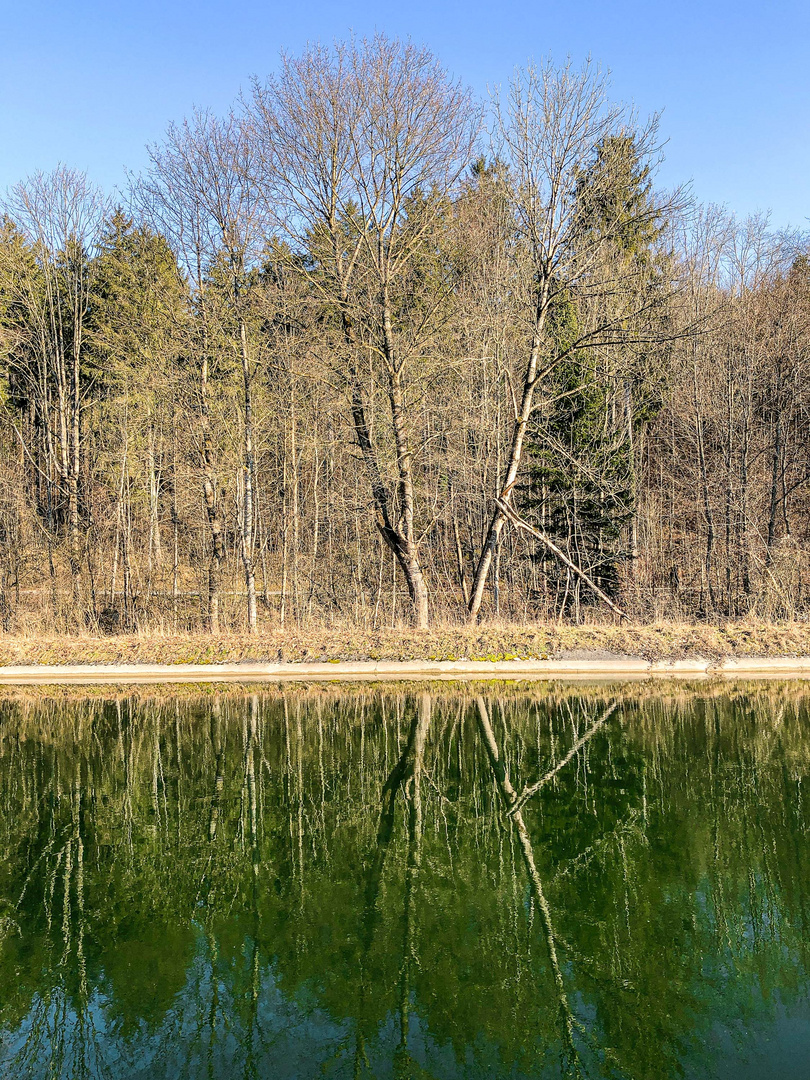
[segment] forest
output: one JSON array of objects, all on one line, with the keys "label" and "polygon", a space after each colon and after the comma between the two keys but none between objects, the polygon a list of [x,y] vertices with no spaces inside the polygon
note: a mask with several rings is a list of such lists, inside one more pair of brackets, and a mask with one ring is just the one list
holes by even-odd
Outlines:
[{"label": "forest", "polygon": [[810,238],[798,231],[773,230],[766,214],[744,220],[656,183],[664,146],[659,124],[612,100],[608,79],[595,64],[530,64],[485,103],[452,76],[426,47],[380,35],[282,56],[272,77],[254,79],[224,116],[199,108],[148,148],[149,167],[113,196],[68,166],[30,176],[8,192],[0,206],[0,624],[5,633],[243,630],[334,622],[370,627],[487,621],[800,619],[810,604]]}]

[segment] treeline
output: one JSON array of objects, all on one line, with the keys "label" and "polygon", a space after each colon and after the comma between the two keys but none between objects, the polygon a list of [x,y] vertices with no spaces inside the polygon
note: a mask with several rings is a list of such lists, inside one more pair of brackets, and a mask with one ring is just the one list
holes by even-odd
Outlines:
[{"label": "treeline", "polygon": [[721,210],[696,207],[681,193],[656,191],[657,126],[610,102],[604,78],[592,67],[528,67],[487,110],[424,49],[380,36],[282,58],[275,77],[254,83],[225,117],[198,110],[149,149],[150,166],[117,205],[69,168],[31,178],[8,193],[0,233],[0,613],[3,629],[257,628],[261,623],[339,618],[367,625],[479,617],[584,619],[597,611],[636,617],[798,616],[807,606],[809,268],[802,236],[771,233],[764,218],[739,225]]}]

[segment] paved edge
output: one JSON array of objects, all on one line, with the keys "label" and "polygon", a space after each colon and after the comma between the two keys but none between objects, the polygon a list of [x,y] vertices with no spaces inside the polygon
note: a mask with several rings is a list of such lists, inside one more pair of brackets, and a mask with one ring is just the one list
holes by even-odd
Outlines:
[{"label": "paved edge", "polygon": [[712,661],[701,658],[652,662],[639,658],[624,658],[596,660],[412,661],[285,663],[67,665],[24,665],[0,667],[0,685],[66,683],[150,683],[332,681],[498,679],[543,680],[561,679],[634,680],[652,678],[810,678],[810,656],[732,658]]}]

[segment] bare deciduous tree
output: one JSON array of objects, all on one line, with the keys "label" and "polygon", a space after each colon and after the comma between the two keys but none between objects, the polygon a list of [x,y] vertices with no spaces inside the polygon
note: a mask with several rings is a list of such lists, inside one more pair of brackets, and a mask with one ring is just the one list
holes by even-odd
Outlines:
[{"label": "bare deciduous tree", "polygon": [[16,365],[17,375],[35,401],[37,414],[47,436],[46,482],[51,506],[54,473],[66,496],[66,514],[74,611],[79,612],[81,600],[80,482],[82,471],[82,413],[86,388],[82,373],[85,347],[85,333],[93,270],[92,259],[108,204],[101,192],[88,182],[86,175],[62,166],[49,175],[38,173],[14,189],[6,207],[31,245],[35,273],[14,273],[5,280],[13,283],[14,301],[23,306],[26,342],[22,354],[29,360]]},{"label": "bare deciduous tree", "polygon": [[180,126],[171,125],[164,144],[151,146],[152,173],[139,187],[140,204],[151,211],[175,244],[195,284],[202,325],[199,389],[204,494],[212,538],[212,552],[209,575],[209,615],[212,631],[218,627],[219,564],[223,557],[221,516],[217,506],[216,481],[209,415],[210,355],[217,342],[229,338],[229,327],[214,324],[214,307],[208,296],[217,281],[224,283],[228,304],[228,319],[233,321],[242,377],[242,430],[243,452],[239,538],[246,585],[248,627],[256,630],[255,544],[253,406],[252,384],[256,368],[256,357],[251,355],[248,338],[248,279],[267,237],[265,203],[257,198],[254,184],[253,147],[246,124],[232,113],[222,120],[200,110]]},{"label": "bare deciduous tree", "polygon": [[[428,50],[377,35],[371,40],[308,50],[301,58],[284,58],[278,77],[254,88],[251,110],[263,151],[265,185],[274,203],[287,206],[286,231],[294,251],[309,250],[315,261],[298,264],[325,303],[337,309],[343,338],[339,375],[349,402],[354,432],[370,485],[377,527],[403,571],[418,626],[428,625],[428,592],[420,560],[416,517],[414,424],[412,414],[418,394],[419,364],[434,334],[447,286],[439,281],[434,293],[413,304],[414,264],[432,245],[449,197],[472,153],[477,130],[477,110],[466,90],[451,80]],[[370,412],[369,372],[381,378],[389,403],[388,429],[382,439],[375,437]],[[395,458],[391,483],[381,457],[384,440],[391,438]]]},{"label": "bare deciduous tree", "polygon": [[[602,272],[604,250],[619,232],[628,228],[633,211],[649,219],[665,212],[659,204],[644,205],[634,211],[611,197],[622,176],[609,167],[596,172],[590,199],[609,209],[598,232],[593,231],[578,199],[577,183],[588,173],[597,148],[612,136],[632,137],[641,161],[655,153],[655,120],[639,130],[630,111],[608,101],[606,79],[589,63],[577,71],[570,63],[558,70],[548,61],[540,67],[531,66],[514,76],[504,102],[496,101],[495,141],[498,155],[510,169],[510,196],[516,241],[511,256],[517,262],[520,315],[527,352],[521,390],[516,396],[511,444],[498,482],[497,501],[478,560],[469,603],[470,619],[478,618],[488,574],[507,518],[504,507],[509,505],[518,478],[529,421],[546,379],[563,358],[585,348],[609,349],[647,333],[643,323],[649,300],[634,287],[634,271],[625,271],[625,280],[605,279]],[[549,325],[554,304],[569,297],[590,315],[576,339],[559,347]],[[610,294],[611,304],[601,303]]]}]

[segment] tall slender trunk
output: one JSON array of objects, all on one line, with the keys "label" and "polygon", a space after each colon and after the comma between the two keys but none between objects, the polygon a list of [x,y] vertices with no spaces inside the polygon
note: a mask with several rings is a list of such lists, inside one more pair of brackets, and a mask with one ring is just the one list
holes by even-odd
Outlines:
[{"label": "tall slender trunk", "polygon": [[316,573],[319,550],[320,530],[320,514],[319,485],[320,463],[317,426],[313,432],[314,463],[312,492],[313,510],[313,522],[308,594],[307,603],[307,617],[310,618],[312,614],[312,608],[316,590]]},{"label": "tall slender trunk", "polygon": [[[79,504],[80,448],[80,371],[78,340],[73,349],[70,378],[70,440],[68,470],[68,509],[69,557],[72,585],[72,596],[74,607],[74,615],[78,613],[81,600],[80,579],[81,552],[80,537]],[[75,332],[78,339],[78,328]]]},{"label": "tall slender trunk", "polygon": [[715,606],[714,591],[712,581],[712,560],[715,536],[714,520],[710,498],[703,425],[703,419],[698,400],[697,368],[695,364],[693,371],[693,379],[695,422],[702,495],[706,528],[705,570],[709,600],[712,610]]},{"label": "tall slender trunk", "polygon": [[253,490],[254,458],[252,422],[252,394],[250,364],[247,343],[246,329],[244,319],[240,319],[240,339],[243,381],[244,432],[243,481],[243,502],[241,520],[241,551],[246,583],[248,623],[249,630],[254,633],[257,628],[257,609],[255,579],[254,540],[254,495]]},{"label": "tall slender trunk", "polygon": [[160,567],[162,556],[160,538],[159,515],[159,500],[161,481],[160,473],[157,465],[155,447],[156,437],[154,419],[150,412],[148,423],[148,472],[149,494],[149,518],[147,584],[146,589],[148,603],[150,601],[154,587],[154,576],[156,568]]},{"label": "tall slender trunk", "polygon": [[172,424],[172,508],[173,542],[172,591],[173,625],[176,633],[178,628],[178,592],[179,570],[179,520],[177,496],[177,441],[176,416],[173,415]]},{"label": "tall slender trunk", "polygon": [[288,540],[289,526],[286,501],[287,495],[287,478],[288,474],[287,451],[286,437],[283,441],[282,489],[281,509],[282,513],[282,560],[279,616],[281,626],[285,626],[286,614],[288,569],[288,559],[289,545]]},{"label": "tall slender trunk", "polygon": [[780,405],[776,404],[777,412],[772,458],[771,477],[770,500],[765,563],[766,567],[770,567],[772,563],[775,534],[777,511],[779,503],[779,496],[780,464],[782,456],[782,418]]},{"label": "tall slender trunk", "polygon": [[376,514],[375,523],[386,544],[393,553],[405,579],[412,605],[414,623],[421,628],[428,626],[428,598],[426,585],[419,562],[414,532],[412,458],[407,436],[406,413],[399,368],[393,346],[393,338],[387,302],[384,298],[384,340],[389,378],[389,400],[397,454],[398,490],[402,528],[395,527],[391,511],[389,495],[382,477],[368,422],[356,359],[359,345],[348,309],[348,296],[344,293],[342,300],[342,320],[345,339],[352,355],[349,372],[350,406],[355,433],[369,480]]},{"label": "tall slender trunk", "polygon": [[208,361],[206,340],[203,345],[203,355],[200,367],[200,389],[202,440],[201,460],[203,475],[203,494],[211,537],[211,551],[208,578],[208,628],[212,634],[220,633],[220,567],[225,554],[223,530],[218,508],[216,484],[215,462],[211,436],[208,397]]},{"label": "tall slender trunk", "polygon": [[743,419],[742,442],[740,458],[740,491],[741,495],[738,536],[743,592],[745,596],[749,596],[752,590],[751,585],[749,534],[750,468],[750,460],[752,387],[749,380],[747,397]]},{"label": "tall slender trunk", "polygon": [[428,626],[428,599],[427,588],[419,561],[414,526],[414,498],[412,456],[409,443],[406,421],[406,410],[401,379],[401,370],[394,359],[390,372],[389,396],[397,456],[399,507],[401,518],[401,539],[397,555],[403,570],[414,610],[415,623],[420,629]]},{"label": "tall slender trunk", "polygon": [[457,517],[454,509],[452,512],[452,522],[453,534],[459,581],[465,606],[469,605],[470,597],[463,552],[460,536]]},{"label": "tall slender trunk", "polygon": [[291,515],[292,537],[292,596],[293,618],[297,624],[300,619],[300,592],[299,569],[300,539],[300,499],[299,454],[297,436],[297,416],[294,378],[291,378],[290,415],[290,457],[292,473],[291,480],[291,494],[292,498]]},{"label": "tall slender trunk", "polygon": [[544,280],[539,291],[531,346],[524,379],[520,408],[515,419],[511,444],[508,456],[506,473],[498,494],[494,510],[479,559],[472,586],[469,607],[469,618],[472,623],[477,620],[481,607],[485,585],[507,515],[497,503],[509,504],[521,461],[525,437],[532,409],[533,398],[538,376],[537,372],[541,341],[547,314],[549,283]]},{"label": "tall slender trunk", "polygon": [[638,486],[636,462],[636,449],[634,433],[634,416],[632,386],[628,383],[625,388],[625,401],[626,425],[629,454],[629,497],[631,514],[629,530],[630,548],[630,572],[633,579],[637,578],[639,550],[638,529],[638,501],[637,494]]}]

